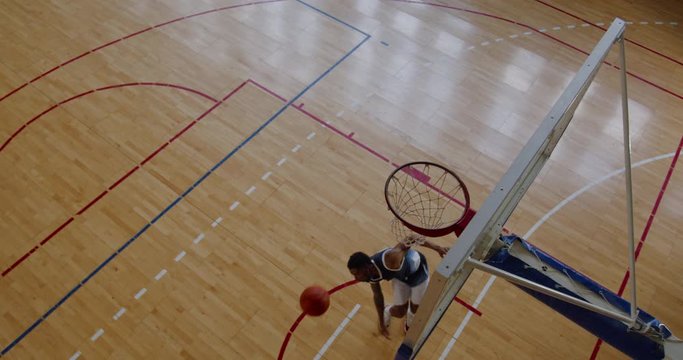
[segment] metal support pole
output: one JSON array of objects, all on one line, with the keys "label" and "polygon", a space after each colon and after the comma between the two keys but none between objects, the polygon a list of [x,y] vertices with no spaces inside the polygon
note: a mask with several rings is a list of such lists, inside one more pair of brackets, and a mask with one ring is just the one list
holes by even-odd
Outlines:
[{"label": "metal support pole", "polygon": [[566,302],[595,312],[600,314],[617,320],[627,324],[631,323],[631,318],[621,313],[615,312],[576,298],[555,290],[528,280],[480,261],[469,258],[466,262],[478,270],[487,272],[504,279],[510,282],[530,289]]},{"label": "metal support pole", "polygon": [[625,174],[627,210],[628,242],[629,266],[631,298],[630,300],[631,306],[630,312],[631,320],[631,328],[635,325],[637,314],[636,289],[635,249],[634,236],[633,211],[631,164],[631,154],[627,88],[627,79],[625,53],[625,46],[624,35],[622,34],[618,41],[620,45],[621,89],[622,95],[622,107],[624,150]]}]

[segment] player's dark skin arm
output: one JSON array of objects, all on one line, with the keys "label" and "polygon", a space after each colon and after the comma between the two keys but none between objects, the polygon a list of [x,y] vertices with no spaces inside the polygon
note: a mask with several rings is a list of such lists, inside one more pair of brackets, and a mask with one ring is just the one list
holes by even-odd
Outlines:
[{"label": "player's dark skin arm", "polygon": [[[410,248],[402,243],[399,243],[386,253],[385,260],[387,266],[395,269],[400,267],[405,254]],[[443,258],[450,248],[440,246],[433,243],[427,240],[425,240],[421,246],[431,249],[435,251]],[[411,236],[416,236],[414,235],[408,235]]]},{"label": "player's dark skin arm", "polygon": [[373,298],[377,313],[378,313],[379,325],[379,330],[381,335],[388,339],[390,338],[388,330],[384,325],[384,298],[381,287],[379,283],[371,283],[371,288],[373,292]]}]

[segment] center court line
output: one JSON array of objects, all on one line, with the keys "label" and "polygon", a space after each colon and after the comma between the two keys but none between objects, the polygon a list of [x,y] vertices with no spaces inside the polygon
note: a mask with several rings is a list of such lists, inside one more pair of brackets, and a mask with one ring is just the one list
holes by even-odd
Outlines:
[{"label": "center court line", "polygon": [[[560,202],[547,213],[536,223],[532,227],[522,238],[528,240],[535,231],[553,215],[566,205],[591,188],[611,178],[624,172],[625,168],[621,168],[610,173],[592,182],[578,190]],[[674,162],[671,168],[672,169],[681,151],[681,144],[677,150],[678,151],[657,156],[637,162],[631,168],[636,168],[656,161],[674,157]],[[457,329],[451,340],[439,359],[444,359],[461,333],[467,325],[471,317],[469,311]],[[490,289],[497,277],[492,274],[478,296],[476,301],[482,300]],[[683,144],[683,136],[680,143]],[[596,348],[599,348],[599,344],[596,344]],[[651,215],[650,219],[655,218]],[[659,196],[663,195],[662,191]],[[647,232],[642,235],[646,236]],[[657,204],[660,203],[658,199]]]},{"label": "center court line", "polygon": [[355,45],[352,49],[348,51],[325,71],[311,82],[295,96],[286,103],[250,135],[234,148],[167,207],[158,214],[152,221],[141,228],[137,233],[115,252],[106,259],[54,305],[49,309],[9,344],[0,351],[0,357],[6,354],[52,314],[56,310],[106,265],[149,229],[149,227],[155,223],[197,187],[212,173],[222,166],[224,162],[229,159],[260,133],[263,129],[269,125],[276,119],[297,100],[323,79],[331,72],[371,38],[370,34],[363,32],[343,21],[321,11],[299,0],[296,1],[327,16],[333,20],[357,31],[364,35],[363,39]]}]

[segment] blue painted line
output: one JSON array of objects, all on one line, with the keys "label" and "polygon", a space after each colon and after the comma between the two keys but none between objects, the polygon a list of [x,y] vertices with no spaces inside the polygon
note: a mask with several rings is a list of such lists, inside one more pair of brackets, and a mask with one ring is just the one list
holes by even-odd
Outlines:
[{"label": "blue painted line", "polygon": [[[183,194],[188,194],[193,190],[211,174],[216,169],[256,136],[267,126],[271,123],[294,102],[304,95],[308,91],[351,55],[361,46],[370,39],[370,35],[336,18],[301,1],[297,0],[303,4],[349,27],[366,35],[366,37],[299,93],[285,104],[264,123],[215,165],[187,190]],[[20,342],[25,337],[31,332],[80,288],[82,283],[88,280],[97,273],[150,227],[155,222],[184,198],[184,196],[180,196],[149,223],[148,223],[121,247],[116,252],[111,255],[92,272],[86,278],[63,297],[52,307],[47,312],[0,352],[0,356],[4,355]]]},{"label": "blue painted line", "polygon": [[309,4],[308,4],[301,0],[296,0],[300,3],[326,16],[362,34],[366,36],[366,37],[370,37],[371,36],[367,33],[334,16]]}]

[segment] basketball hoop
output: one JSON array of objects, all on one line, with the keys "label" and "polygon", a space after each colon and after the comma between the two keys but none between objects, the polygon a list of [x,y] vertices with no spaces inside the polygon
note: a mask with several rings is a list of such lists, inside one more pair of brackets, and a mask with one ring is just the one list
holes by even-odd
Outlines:
[{"label": "basketball hoop", "polygon": [[[405,164],[399,167],[390,174],[385,184],[385,199],[390,210],[405,227],[421,235],[431,237],[439,237],[454,232],[459,236],[475,213],[470,207],[469,193],[463,181],[452,171],[440,165],[431,162],[419,161]],[[398,224],[392,224],[393,228]]]}]

